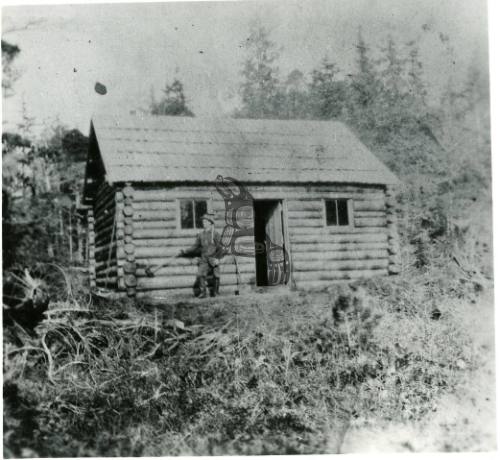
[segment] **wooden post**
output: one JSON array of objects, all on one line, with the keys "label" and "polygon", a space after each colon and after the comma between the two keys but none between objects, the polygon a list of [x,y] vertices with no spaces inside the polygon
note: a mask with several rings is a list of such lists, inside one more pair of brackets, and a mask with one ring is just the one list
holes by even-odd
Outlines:
[{"label": "wooden post", "polygon": [[80,219],[81,218],[77,217],[76,225],[77,225],[76,229],[77,235],[77,244],[76,261],[78,262],[82,262],[83,254],[82,228]]},{"label": "wooden post", "polygon": [[401,262],[399,240],[397,228],[396,207],[396,198],[395,200],[396,193],[395,189],[391,187],[387,187],[385,195],[386,199],[387,226],[388,230],[388,242],[389,264],[388,268],[389,274],[398,274],[401,270]]},{"label": "wooden post", "polygon": [[95,247],[95,240],[94,217],[93,210],[89,209],[87,214],[88,226],[88,263],[89,271],[90,285],[91,289],[96,288],[96,270]]}]

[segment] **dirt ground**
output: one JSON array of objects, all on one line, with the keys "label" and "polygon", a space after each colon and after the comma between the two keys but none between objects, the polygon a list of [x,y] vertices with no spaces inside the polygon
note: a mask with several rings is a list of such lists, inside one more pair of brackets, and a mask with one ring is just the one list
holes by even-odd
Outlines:
[{"label": "dirt ground", "polygon": [[457,303],[455,310],[459,319],[470,334],[473,350],[469,350],[477,357],[476,365],[469,368],[463,363],[465,375],[462,382],[454,393],[444,395],[438,403],[434,412],[419,422],[411,425],[389,424],[375,428],[361,428],[351,427],[347,432],[341,447],[341,453],[414,452],[490,452],[497,449],[496,426],[495,376],[495,349],[493,292],[483,295],[476,305]]}]

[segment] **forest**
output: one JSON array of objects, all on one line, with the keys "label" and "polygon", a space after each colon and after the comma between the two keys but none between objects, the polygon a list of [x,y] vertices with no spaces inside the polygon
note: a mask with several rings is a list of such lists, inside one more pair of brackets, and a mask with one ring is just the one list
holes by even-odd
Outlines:
[{"label": "forest", "polygon": [[[493,287],[489,97],[488,75],[473,61],[465,75],[451,78],[438,97],[431,95],[417,41],[398,44],[390,34],[384,43],[372,43],[359,28],[354,73],[346,75],[331,56],[325,56],[308,75],[297,69],[284,76],[279,68],[280,48],[267,29],[257,24],[251,27],[240,75],[239,107],[230,115],[242,118],[336,120],[344,122],[403,181],[397,197],[402,259],[400,276],[359,282],[357,297],[362,298],[334,325],[331,316],[334,300],[345,288],[336,284],[323,291],[247,299],[221,298],[208,307],[189,300],[156,307],[91,299],[85,274],[85,235],[79,212],[88,139],[86,135],[61,123],[35,139],[27,107],[17,131],[2,133],[3,175],[3,287],[25,269],[43,263],[54,268],[56,282],[48,278],[51,302],[45,318],[34,330],[4,326],[4,451],[5,457],[343,453],[353,432],[398,423],[415,424],[437,415],[443,394],[460,397],[464,382],[473,382],[490,361],[476,337],[470,321],[492,313],[491,305],[479,308],[491,297]],[[168,78],[160,100],[152,96],[148,108],[131,107],[154,115],[195,116],[180,78]],[[24,50],[2,39],[3,98],[16,91],[16,57]],[[449,435],[430,447],[436,450],[488,449],[488,438],[475,433],[469,436]],[[23,279],[21,298],[30,294]],[[10,301],[4,297],[4,317]],[[408,451],[429,448],[413,445]]]}]

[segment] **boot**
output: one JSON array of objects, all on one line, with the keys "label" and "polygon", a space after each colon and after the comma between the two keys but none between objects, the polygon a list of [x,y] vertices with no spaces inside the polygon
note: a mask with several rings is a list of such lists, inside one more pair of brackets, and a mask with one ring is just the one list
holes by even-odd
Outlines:
[{"label": "boot", "polygon": [[219,293],[219,288],[220,280],[218,277],[214,277],[211,284],[210,289],[210,297],[214,297],[218,295]]},{"label": "boot", "polygon": [[199,298],[206,298],[207,296],[207,288],[206,277],[200,276],[199,279],[199,285],[200,293],[198,297]]}]

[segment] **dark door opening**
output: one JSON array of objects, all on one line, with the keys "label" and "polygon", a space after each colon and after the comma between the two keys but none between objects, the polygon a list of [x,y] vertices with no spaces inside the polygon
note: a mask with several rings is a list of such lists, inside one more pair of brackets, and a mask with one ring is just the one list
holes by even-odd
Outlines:
[{"label": "dark door opening", "polygon": [[254,227],[256,270],[256,280],[257,286],[268,286],[281,284],[285,284],[288,277],[283,275],[289,266],[285,250],[284,225],[282,206],[281,201],[275,200],[254,200]]}]

